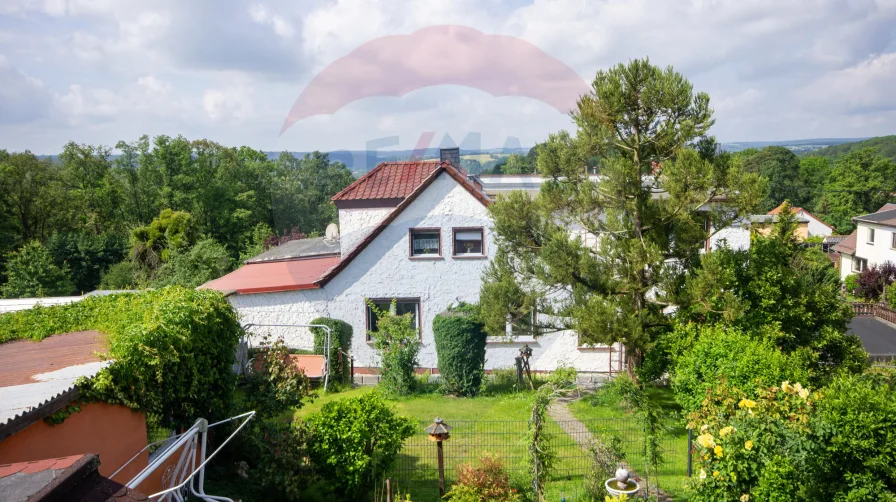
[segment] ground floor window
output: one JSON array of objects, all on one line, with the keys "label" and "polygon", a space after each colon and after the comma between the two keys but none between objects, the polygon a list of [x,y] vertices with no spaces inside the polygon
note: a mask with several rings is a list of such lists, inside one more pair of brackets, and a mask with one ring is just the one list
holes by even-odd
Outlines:
[{"label": "ground floor window", "polygon": [[854,257],[852,262],[853,264],[853,272],[860,272],[864,271],[867,267],[867,259],[856,257]]},{"label": "ground floor window", "polygon": [[[374,299],[369,299],[365,306],[368,332],[366,340],[371,342],[370,331],[377,331],[378,316],[370,304],[371,302],[378,310],[385,311],[391,311],[393,308],[393,298],[378,298]],[[419,333],[421,332],[420,298],[395,298],[394,313],[400,315],[410,313]]]}]

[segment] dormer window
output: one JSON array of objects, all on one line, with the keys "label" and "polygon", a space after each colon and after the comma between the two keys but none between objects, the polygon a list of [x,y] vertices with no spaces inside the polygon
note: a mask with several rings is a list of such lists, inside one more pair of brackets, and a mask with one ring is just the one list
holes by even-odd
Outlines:
[{"label": "dormer window", "polygon": [[484,231],[482,227],[474,228],[453,228],[453,256],[458,257],[481,257],[485,256],[484,243]]},{"label": "dormer window", "polygon": [[410,230],[409,234],[410,248],[410,257],[415,258],[436,258],[441,257],[441,233],[439,228],[415,228]]}]

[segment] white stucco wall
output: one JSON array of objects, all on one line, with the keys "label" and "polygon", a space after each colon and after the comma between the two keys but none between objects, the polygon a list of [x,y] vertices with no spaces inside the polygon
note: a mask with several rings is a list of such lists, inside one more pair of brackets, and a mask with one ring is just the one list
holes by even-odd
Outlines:
[{"label": "white stucco wall", "polygon": [[840,275],[841,281],[854,272],[853,270],[852,255],[840,253]]},{"label": "white stucco wall", "polygon": [[356,244],[373,230],[394,208],[357,208],[353,209],[340,209],[338,213],[340,236],[340,248],[343,256],[347,254]]},{"label": "white stucco wall", "polygon": [[[857,226],[857,243],[855,256],[868,259],[868,266],[877,265],[889,261],[896,263],[896,250],[892,246],[893,233],[896,229],[888,226],[859,222]],[[875,240],[873,244],[868,243],[868,233],[871,228],[875,229]]]},{"label": "white stucco wall", "polygon": [[[231,296],[230,301],[239,312],[244,323],[307,323],[319,316],[338,318],[352,325],[354,333],[351,351],[356,367],[376,367],[377,363],[373,348],[366,340],[366,298],[419,298],[422,324],[422,344],[418,359],[420,367],[437,368],[437,362],[432,329],[433,317],[459,301],[478,302],[482,273],[497,250],[489,228],[491,223],[486,208],[444,172],[341,272],[322,289],[302,291]],[[551,370],[564,361],[575,365],[581,371],[608,371],[611,351],[607,348],[577,349],[577,336],[571,333],[556,333],[530,342],[533,352],[532,367],[537,370]],[[416,227],[439,227],[442,235],[442,258],[411,261],[408,256],[408,230]],[[452,227],[484,227],[487,259],[452,258]],[[487,369],[511,367],[522,343],[489,343],[487,350]],[[284,329],[280,331],[294,346],[311,348],[310,335],[300,329]]]},{"label": "white stucco wall", "polygon": [[745,250],[750,248],[750,226],[748,222],[744,221],[739,221],[714,233],[710,238],[710,249],[715,250],[721,248],[725,243],[730,249],[739,250]]},{"label": "white stucco wall", "polygon": [[808,220],[808,234],[810,237],[815,236],[829,236],[833,234],[832,229],[816,218],[812,215],[805,212],[805,211],[801,211],[796,214]]}]

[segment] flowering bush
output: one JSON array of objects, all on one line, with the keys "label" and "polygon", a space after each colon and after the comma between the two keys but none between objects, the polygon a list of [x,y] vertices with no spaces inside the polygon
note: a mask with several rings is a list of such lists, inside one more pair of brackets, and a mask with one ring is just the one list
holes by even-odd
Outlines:
[{"label": "flowering bush", "polygon": [[820,396],[799,384],[784,381],[780,386],[760,388],[755,399],[747,398],[743,393],[724,383],[713,390],[704,402],[701,410],[690,415],[690,427],[698,431],[694,455],[697,474],[692,482],[696,500],[796,500],[805,498],[796,495],[801,486],[794,478],[796,473],[806,470],[806,452],[813,446],[809,437],[809,418],[815,402]]},{"label": "flowering bush", "polygon": [[896,501],[896,442],[893,435],[896,430],[896,390],[876,375],[854,375],[842,374],[821,391],[815,392],[797,383],[783,382],[779,385],[760,389],[752,398],[724,382],[710,393],[699,412],[691,413],[689,426],[699,432],[695,442],[696,475],[692,483],[695,500],[786,501],[799,500],[870,501]]},{"label": "flowering bush", "polygon": [[457,470],[457,481],[445,496],[445,500],[449,502],[513,502],[521,500],[520,494],[511,486],[509,476],[506,471],[502,460],[495,455],[486,454],[479,459],[480,467],[475,467],[470,463],[459,466]]}]

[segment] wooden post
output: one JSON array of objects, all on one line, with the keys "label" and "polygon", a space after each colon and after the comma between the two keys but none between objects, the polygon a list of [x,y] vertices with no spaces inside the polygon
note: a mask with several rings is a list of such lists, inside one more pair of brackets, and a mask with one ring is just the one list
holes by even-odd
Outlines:
[{"label": "wooden post", "polygon": [[386,478],[386,502],[393,502],[391,483],[391,478]]},{"label": "wooden post", "polygon": [[440,498],[445,496],[445,491],[444,467],[443,450],[443,445],[440,439],[437,443],[437,458],[438,462],[439,482],[439,486]]}]

